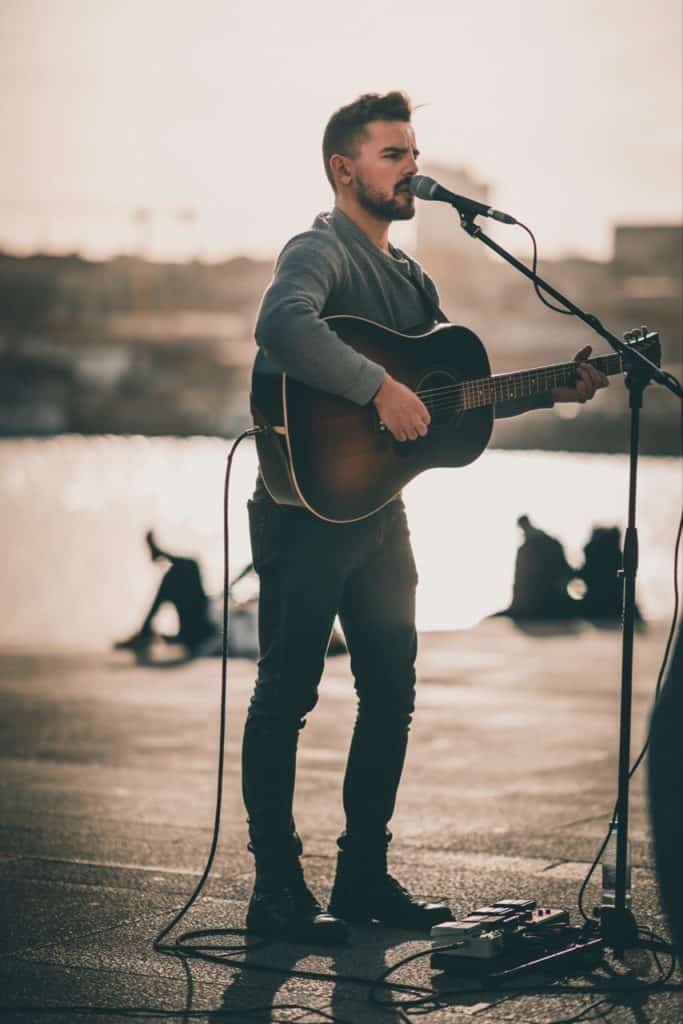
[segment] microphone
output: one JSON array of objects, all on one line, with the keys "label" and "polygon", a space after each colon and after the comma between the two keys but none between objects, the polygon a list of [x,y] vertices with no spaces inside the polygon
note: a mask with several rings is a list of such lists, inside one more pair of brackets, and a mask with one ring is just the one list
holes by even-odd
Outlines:
[{"label": "microphone", "polygon": [[453,206],[462,214],[468,217],[479,215],[487,216],[504,223],[513,225],[518,223],[514,217],[479,202],[454,193],[446,189],[433,179],[425,175],[415,174],[409,181],[409,190],[416,197],[425,200],[445,202]]}]

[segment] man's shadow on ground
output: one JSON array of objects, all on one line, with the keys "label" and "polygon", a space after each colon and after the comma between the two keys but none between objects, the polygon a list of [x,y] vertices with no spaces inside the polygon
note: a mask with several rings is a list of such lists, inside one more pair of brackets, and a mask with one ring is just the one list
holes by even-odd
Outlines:
[{"label": "man's shadow on ground", "polygon": [[[243,954],[243,968],[225,965],[234,975],[222,993],[220,1005],[213,1012],[227,1011],[232,1021],[242,1009],[246,1019],[285,1019],[274,1016],[278,1011],[293,1010],[325,1020],[323,1013],[342,1024],[356,1024],[360,1011],[366,1020],[374,1019],[392,1024],[403,1024],[407,1018],[400,1008],[407,1001],[428,997],[421,1011],[415,1007],[412,1012],[427,1014],[450,1006],[468,1014],[514,1000],[527,991],[541,995],[548,985],[556,985],[556,994],[576,995],[578,990],[563,987],[561,976],[535,972],[526,974],[502,990],[467,974],[434,973],[429,962],[429,938],[423,934],[376,927],[353,928],[351,944],[334,948],[299,944],[275,943]],[[643,1013],[650,991],[633,991],[633,982],[650,977],[652,964],[640,950],[627,957],[625,972],[616,973],[604,958],[599,965],[615,987],[606,997],[601,987],[605,980],[604,973],[594,977],[596,992],[590,990],[591,971],[586,968],[568,972],[583,978],[588,986],[581,993],[595,1008],[604,1003],[609,1004],[608,1013],[617,1006],[629,1007],[637,1020],[643,1023],[649,1018]],[[379,1002],[369,1002],[371,983],[384,974],[388,966],[418,951],[424,947],[423,968],[416,968],[415,961],[403,971],[399,970],[388,980],[406,988],[375,990]],[[182,956],[187,985],[184,1024],[188,1024],[195,1010],[192,961]],[[292,970],[312,973],[310,978],[287,975]],[[294,982],[291,992],[278,997],[280,990],[290,982]],[[583,1013],[590,1011],[591,1005],[585,1005]],[[363,980],[355,984],[354,976]],[[315,963],[304,963],[314,957]]]},{"label": "man's shadow on ground", "polygon": [[[223,992],[220,1009],[233,1012],[259,1007],[263,1013],[294,1006],[324,1011],[340,1021],[352,1023],[358,1019],[359,1006],[363,1007],[364,1014],[376,1013],[377,1019],[392,1024],[401,1024],[405,1020],[398,1005],[392,1006],[393,1001],[400,1002],[438,991],[429,968],[430,942],[429,936],[411,931],[370,926],[352,928],[352,939],[349,945],[330,947],[277,943],[244,955],[244,969],[238,971]],[[391,964],[421,950],[425,951],[422,969],[414,963],[388,980],[400,986],[410,986],[404,991],[379,987],[375,992],[382,1005],[368,1003],[371,983],[380,977]],[[458,996],[452,989],[472,987],[466,983],[448,977],[449,1002],[465,1010],[483,1001],[481,991]],[[306,996],[306,978],[288,977],[286,971],[298,969],[313,972],[319,977],[310,979],[311,997]],[[292,981],[296,984],[294,991],[278,997],[279,990]],[[303,962],[314,956],[317,962],[307,965]],[[265,966],[270,970],[258,970]]]}]

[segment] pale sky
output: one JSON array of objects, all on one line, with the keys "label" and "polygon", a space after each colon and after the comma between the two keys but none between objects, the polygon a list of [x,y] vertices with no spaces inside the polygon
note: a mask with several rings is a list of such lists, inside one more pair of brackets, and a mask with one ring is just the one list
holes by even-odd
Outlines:
[{"label": "pale sky", "polygon": [[[140,246],[151,255],[174,258],[196,255],[214,259],[236,254],[271,255],[332,202],[319,154],[322,131],[330,112],[363,92],[405,88],[415,104],[427,104],[413,117],[422,160],[463,165],[492,187],[492,202],[533,226],[546,256],[575,251],[606,258],[614,222],[675,222],[681,218],[681,0],[477,0],[354,0],[333,4],[313,0],[0,0],[0,247],[25,252],[37,247],[102,256]],[[135,224],[131,213],[136,207],[149,210],[148,222]],[[182,209],[196,210],[196,220],[177,218]]]}]

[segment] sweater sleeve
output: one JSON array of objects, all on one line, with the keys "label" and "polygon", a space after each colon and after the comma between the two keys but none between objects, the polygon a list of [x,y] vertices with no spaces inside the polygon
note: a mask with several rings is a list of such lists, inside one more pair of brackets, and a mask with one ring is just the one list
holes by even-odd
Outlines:
[{"label": "sweater sleeve", "polygon": [[296,236],[285,246],[277,261],[273,278],[264,295],[259,309],[255,331],[256,342],[280,369],[305,384],[340,396],[361,405],[368,403],[381,385],[385,374],[383,367],[357,352],[340,338],[320,316],[332,291],[343,283],[345,272],[344,257],[334,239],[316,229]]}]

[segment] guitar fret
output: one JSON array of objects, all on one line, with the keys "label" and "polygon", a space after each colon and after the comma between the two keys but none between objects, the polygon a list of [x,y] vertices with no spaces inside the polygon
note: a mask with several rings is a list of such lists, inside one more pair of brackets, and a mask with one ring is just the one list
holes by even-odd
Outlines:
[{"label": "guitar fret", "polygon": [[[573,362],[535,370],[525,371],[465,382],[465,408],[480,407],[489,404],[495,404],[532,396],[562,385],[570,386],[576,378],[576,366]],[[618,373],[621,366],[620,356],[609,356],[590,361],[604,373]]]},{"label": "guitar fret", "polygon": [[[460,412],[536,395],[560,386],[572,386],[576,379],[576,363],[568,363],[508,374],[495,375],[491,377],[467,380],[452,387],[456,411]],[[618,374],[622,368],[621,356],[616,354],[593,358],[588,362],[607,375]]]}]

